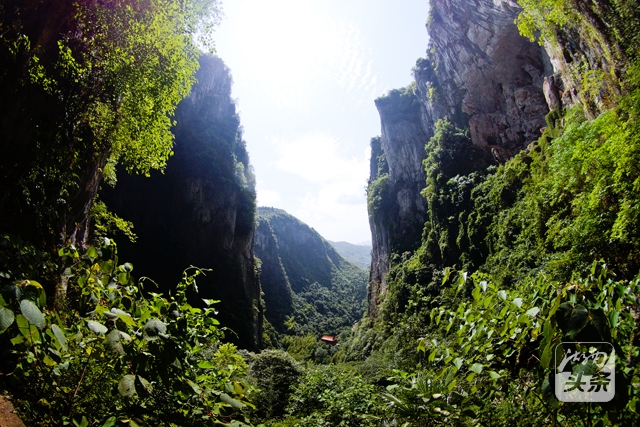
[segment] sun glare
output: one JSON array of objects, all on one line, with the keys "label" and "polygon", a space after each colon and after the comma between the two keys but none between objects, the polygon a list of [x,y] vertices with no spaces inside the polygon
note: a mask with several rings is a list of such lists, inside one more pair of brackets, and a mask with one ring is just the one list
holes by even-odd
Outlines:
[{"label": "sun glare", "polygon": [[354,92],[370,84],[371,80],[371,64],[363,54],[365,48],[359,30],[348,22],[341,21],[340,16],[332,16],[320,2],[306,2],[287,0],[276,0],[272,2],[254,1],[241,17],[243,21],[235,26],[244,30],[238,34],[237,46],[245,46],[254,66],[260,70],[258,81],[252,83],[261,90],[265,90],[280,108],[301,108],[305,102],[311,102],[309,95],[318,90],[326,91],[328,86],[346,92]]}]

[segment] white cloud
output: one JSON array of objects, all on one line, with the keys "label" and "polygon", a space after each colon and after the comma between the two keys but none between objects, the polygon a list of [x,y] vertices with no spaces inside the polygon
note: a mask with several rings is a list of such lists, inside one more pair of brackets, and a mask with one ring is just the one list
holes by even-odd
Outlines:
[{"label": "white cloud", "polygon": [[372,67],[371,49],[367,48],[360,29],[353,23],[329,11],[321,1],[277,0],[266,2],[262,0],[243,1],[243,13],[238,15],[234,23],[233,35],[236,46],[242,51],[230,52],[234,55],[251,59],[243,61],[243,68],[234,68],[235,80],[251,87],[253,91],[264,93],[275,107],[282,109],[309,109],[320,91],[325,92],[330,86],[357,99],[367,95],[362,90],[373,90],[376,81],[371,71]]},{"label": "white cloud", "polygon": [[273,206],[281,201],[281,196],[279,192],[272,190],[266,189],[262,189],[258,188],[257,193],[257,206]]},{"label": "white cloud", "polygon": [[305,222],[314,225],[319,233],[327,239],[337,241],[341,240],[353,242],[361,241],[370,235],[368,223],[363,181],[355,181],[348,184],[336,182],[323,187],[318,192],[308,192],[301,202],[300,208],[292,214]]},{"label": "white cloud", "polygon": [[315,182],[331,182],[337,180],[359,179],[366,178],[368,171],[366,158],[347,157],[339,150],[346,145],[341,143],[338,139],[330,135],[322,133],[308,133],[298,138],[287,140],[280,138],[271,139],[279,155],[275,165],[280,169],[292,173],[308,181]]},{"label": "white cloud", "polygon": [[344,145],[338,139],[325,134],[308,134],[291,141],[276,140],[279,157],[276,166],[307,182],[304,196],[300,197],[296,204],[297,208],[291,213],[305,222],[314,226],[320,234],[329,239],[335,240],[360,241],[367,238],[369,232],[366,205],[365,185],[368,177],[370,149],[364,150],[360,156],[349,157],[340,150]]}]

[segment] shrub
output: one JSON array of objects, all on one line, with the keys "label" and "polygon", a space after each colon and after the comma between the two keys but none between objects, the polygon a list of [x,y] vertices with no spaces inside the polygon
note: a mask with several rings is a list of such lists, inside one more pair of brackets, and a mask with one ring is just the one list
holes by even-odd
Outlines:
[{"label": "shrub", "polygon": [[296,361],[287,353],[280,350],[266,350],[255,356],[250,364],[249,375],[259,389],[255,396],[256,408],[257,415],[261,418],[270,418],[283,416],[292,390],[302,373],[301,369]]}]

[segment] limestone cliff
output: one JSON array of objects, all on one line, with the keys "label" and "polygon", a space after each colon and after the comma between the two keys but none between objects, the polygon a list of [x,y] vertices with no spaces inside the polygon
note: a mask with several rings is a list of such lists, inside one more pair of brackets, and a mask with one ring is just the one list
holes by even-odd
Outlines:
[{"label": "limestone cliff", "polygon": [[255,239],[255,252],[262,262],[260,277],[264,294],[265,308],[265,316],[278,332],[283,333],[314,334],[337,333],[344,328],[349,328],[363,315],[366,292],[366,272],[339,255],[332,245],[313,229],[296,218],[279,209],[259,207],[258,212],[258,223]]},{"label": "limestone cliff", "polygon": [[405,89],[393,91],[375,101],[381,120],[382,135],[379,141],[372,141],[372,160],[369,190],[369,209],[373,243],[370,302],[370,311],[375,315],[380,298],[386,289],[386,276],[392,255],[414,250],[419,246],[423,226],[427,217],[427,205],[420,193],[425,187],[424,146],[434,134],[435,124],[439,119],[446,118],[458,127],[468,130],[472,143],[492,154],[495,162],[503,162],[538,138],[549,109],[543,90],[544,78],[553,74],[552,65],[543,47],[520,36],[514,22],[520,10],[515,1],[495,0],[432,0],[427,28],[431,41],[426,59],[418,59],[414,72],[415,82]]},{"label": "limestone cliff", "polygon": [[253,253],[255,202],[254,180],[234,104],[231,98],[231,77],[228,69],[218,57],[203,56],[192,94],[179,104],[176,115],[174,156],[169,159],[165,173],[153,175],[149,178],[122,174],[115,189],[105,188],[101,196],[115,213],[134,223],[134,230],[138,236],[136,243],[120,243],[120,256],[134,265],[136,276],[149,276],[160,285],[163,291],[170,290],[180,278],[182,270],[192,265],[213,270],[198,279],[199,294],[195,297],[221,300],[217,307],[221,324],[234,332],[226,336],[246,348],[258,349],[262,333],[262,309],[260,301],[260,286]]}]

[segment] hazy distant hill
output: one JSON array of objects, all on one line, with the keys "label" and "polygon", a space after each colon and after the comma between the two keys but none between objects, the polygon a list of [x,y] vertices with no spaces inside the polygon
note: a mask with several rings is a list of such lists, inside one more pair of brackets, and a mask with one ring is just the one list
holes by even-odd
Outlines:
[{"label": "hazy distant hill", "polygon": [[372,247],[370,244],[366,245],[355,245],[344,241],[338,242],[328,241],[336,250],[341,256],[362,268],[367,270],[370,268],[371,260],[371,253]]}]

